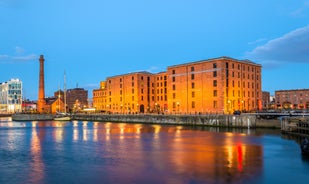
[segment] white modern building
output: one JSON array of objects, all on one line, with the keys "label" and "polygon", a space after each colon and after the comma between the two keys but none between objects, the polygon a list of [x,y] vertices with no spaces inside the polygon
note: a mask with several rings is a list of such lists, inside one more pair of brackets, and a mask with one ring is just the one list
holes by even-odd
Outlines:
[{"label": "white modern building", "polygon": [[22,81],[18,79],[12,79],[6,82],[0,83],[0,113],[10,113],[21,112],[22,110]]}]

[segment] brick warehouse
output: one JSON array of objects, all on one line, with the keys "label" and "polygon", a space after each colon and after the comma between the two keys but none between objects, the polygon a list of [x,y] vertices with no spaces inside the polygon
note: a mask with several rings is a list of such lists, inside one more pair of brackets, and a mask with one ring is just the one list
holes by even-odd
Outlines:
[{"label": "brick warehouse", "polygon": [[93,90],[93,104],[96,109],[100,111],[107,111],[113,113],[146,113],[144,112],[193,114],[200,113],[231,113],[235,110],[248,111],[258,110],[262,108],[261,71],[261,65],[252,62],[247,60],[238,60],[227,57],[225,57],[211,59],[181,64],[168,67],[166,72],[154,74],[147,72],[139,72],[109,77],[101,83],[100,89]]}]

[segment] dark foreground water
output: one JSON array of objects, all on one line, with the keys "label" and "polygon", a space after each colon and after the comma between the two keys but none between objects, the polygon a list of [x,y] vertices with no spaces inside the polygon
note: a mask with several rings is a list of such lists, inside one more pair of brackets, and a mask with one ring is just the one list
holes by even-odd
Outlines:
[{"label": "dark foreground water", "polygon": [[220,130],[216,128],[187,127],[116,123],[86,122],[79,121],[67,122],[46,121],[38,122],[13,122],[6,118],[0,118],[0,183],[44,183],[48,184],[63,183],[158,183],[163,184],[187,183],[309,183],[309,161],[301,156],[299,146],[295,140],[283,138],[279,131],[259,130]]}]

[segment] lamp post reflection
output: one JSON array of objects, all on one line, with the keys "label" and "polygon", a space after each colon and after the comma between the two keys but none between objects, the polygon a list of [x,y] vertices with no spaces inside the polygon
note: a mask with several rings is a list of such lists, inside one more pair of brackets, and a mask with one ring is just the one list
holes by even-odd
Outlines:
[{"label": "lamp post reflection", "polygon": [[33,162],[31,162],[30,177],[34,183],[41,183],[44,177],[44,167],[45,167],[44,163],[42,159],[41,147],[40,138],[37,132],[37,129],[35,128],[32,129],[31,144],[31,153]]}]

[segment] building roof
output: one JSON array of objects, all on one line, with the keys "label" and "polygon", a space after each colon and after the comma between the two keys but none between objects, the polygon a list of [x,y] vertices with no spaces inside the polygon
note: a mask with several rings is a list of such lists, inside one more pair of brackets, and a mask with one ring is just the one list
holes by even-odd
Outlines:
[{"label": "building roof", "polygon": [[138,74],[148,74],[152,75],[154,74],[147,71],[137,71],[139,72],[134,72],[123,74],[112,76],[106,78],[113,78],[123,76],[133,75]]},{"label": "building roof", "polygon": [[169,66],[168,68],[171,67],[176,67],[189,65],[202,63],[207,62],[211,62],[219,60],[230,60],[241,63],[249,64],[258,66],[262,66],[261,65],[253,62],[249,60],[240,60],[229,57],[223,56],[221,57],[208,59],[206,60],[202,60],[190,62],[185,63],[176,65]]},{"label": "building roof", "polygon": [[309,91],[309,89],[291,89],[289,90],[277,90],[274,92],[287,92],[300,91]]}]

